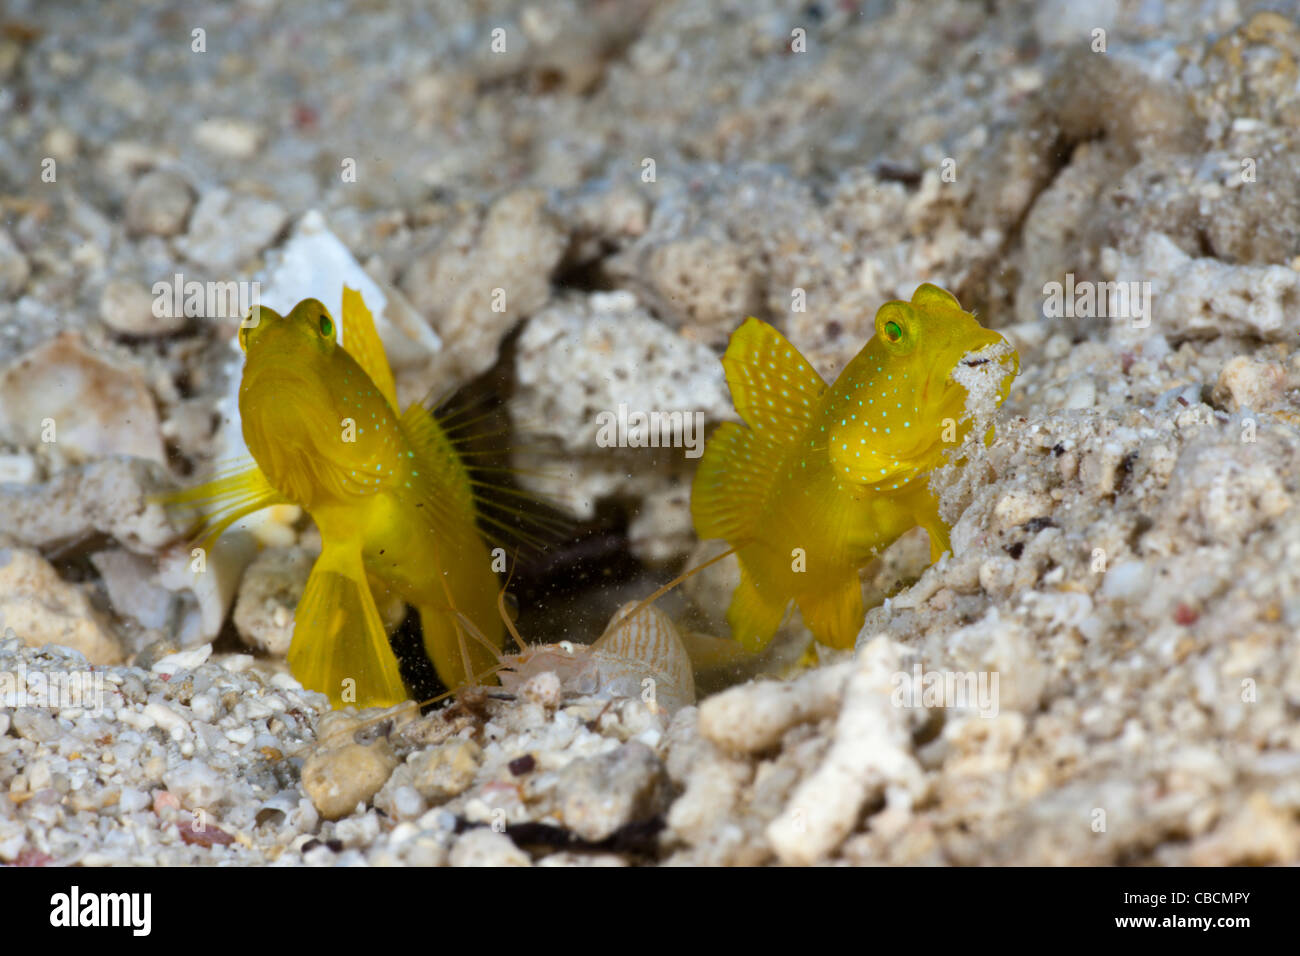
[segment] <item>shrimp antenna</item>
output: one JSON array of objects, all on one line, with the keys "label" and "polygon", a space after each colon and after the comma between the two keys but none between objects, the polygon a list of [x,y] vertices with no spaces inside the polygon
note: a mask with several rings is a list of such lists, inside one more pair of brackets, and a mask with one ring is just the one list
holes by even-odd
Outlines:
[{"label": "shrimp antenna", "polygon": [[[507,666],[498,647],[485,636],[467,615],[452,606],[451,611],[456,621],[461,653],[466,664],[466,671],[469,676],[465,684],[460,687],[446,690],[432,697],[414,702],[418,711],[464,692],[469,688],[477,686],[481,680],[494,674]],[[464,640],[466,636],[484,647],[497,658],[498,663],[480,672],[474,672],[468,662],[468,648]],[[388,719],[388,715],[373,718],[362,725],[363,728]]]},{"label": "shrimp antenna", "polygon": [[510,616],[505,606],[505,597],[517,566],[518,554],[518,548],[516,547],[508,573],[506,582],[500,590],[497,599],[497,607],[499,615],[521,652],[527,650],[531,647],[522,637]]},{"label": "shrimp antenna", "polygon": [[739,545],[729,548],[700,564],[683,572],[651,593],[617,621],[614,627],[622,627],[664,595],[693,576],[713,565],[736,553]]}]

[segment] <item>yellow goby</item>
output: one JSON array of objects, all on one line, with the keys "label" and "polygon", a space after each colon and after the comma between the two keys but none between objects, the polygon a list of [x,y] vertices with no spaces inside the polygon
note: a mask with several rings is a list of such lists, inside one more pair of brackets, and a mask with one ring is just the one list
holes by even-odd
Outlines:
[{"label": "yellow goby", "polygon": [[172,496],[172,502],[221,506],[208,519],[208,539],[214,538],[238,519],[273,504],[293,503],[307,511],[320,529],[322,552],[312,568],[297,609],[288,660],[292,674],[306,687],[327,694],[333,705],[386,706],[408,698],[378,608],[395,596],[419,609],[427,652],[446,686],[458,688],[497,661],[479,637],[501,646],[504,632],[496,608],[497,581],[479,527],[472,481],[455,445],[428,408],[416,402],[399,415],[394,379],[371,315],[358,291],[343,289],[341,346],[329,311],[316,299],[303,300],[286,317],[260,306],[241,327],[238,337],[246,359],[238,397],[243,435],[257,466]]},{"label": "yellow goby", "polygon": [[[947,292],[929,283],[919,286],[910,302],[885,302],[875,317],[875,334],[829,387],[799,352],[775,329],[751,316],[733,335],[722,361],[735,406],[745,424],[723,423],[709,440],[692,486],[692,517],[700,538],[722,538],[737,549],[742,575],[727,614],[732,633],[746,648],[759,649],[771,640],[792,600],[818,642],[837,648],[851,648],[865,618],[858,571],[880,551],[917,524],[929,533],[932,563],[949,549],[948,530],[928,485],[928,473],[943,462],[944,448],[962,440],[972,425],[965,413],[967,391],[951,377],[955,368],[969,353],[1006,342],[999,333],[986,329]],[[1007,346],[995,360],[1006,372],[998,388],[997,403],[1004,400],[1019,369],[1017,354]]]}]

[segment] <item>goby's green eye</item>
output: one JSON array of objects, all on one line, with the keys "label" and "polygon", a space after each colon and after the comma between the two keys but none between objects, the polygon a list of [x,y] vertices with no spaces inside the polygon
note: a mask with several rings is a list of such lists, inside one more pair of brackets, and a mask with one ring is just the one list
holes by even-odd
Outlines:
[{"label": "goby's green eye", "polygon": [[334,327],[332,321],[328,315],[322,314],[319,320],[319,326],[321,334],[325,337],[332,339],[334,338]]},{"label": "goby's green eye", "polygon": [[887,338],[892,342],[896,342],[901,338],[902,334],[901,328],[896,322],[890,321],[885,324],[884,331]]}]

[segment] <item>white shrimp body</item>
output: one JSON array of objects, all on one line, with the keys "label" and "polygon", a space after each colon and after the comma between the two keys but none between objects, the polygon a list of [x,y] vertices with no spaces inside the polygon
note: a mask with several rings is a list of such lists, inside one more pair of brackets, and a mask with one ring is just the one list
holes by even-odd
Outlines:
[{"label": "white shrimp body", "polygon": [[695,703],[694,674],[687,652],[676,627],[667,615],[653,606],[645,607],[628,620],[627,615],[639,605],[631,601],[619,609],[600,638],[590,646],[565,643],[538,646],[508,657],[506,667],[500,674],[503,687],[512,693],[535,674],[552,671],[560,678],[563,692],[570,695],[616,698],[639,698],[671,713]]}]

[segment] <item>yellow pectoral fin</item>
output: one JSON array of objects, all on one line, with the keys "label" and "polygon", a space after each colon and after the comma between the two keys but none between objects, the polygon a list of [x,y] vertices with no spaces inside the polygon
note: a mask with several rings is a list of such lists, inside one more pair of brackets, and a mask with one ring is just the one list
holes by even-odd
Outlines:
[{"label": "yellow pectoral fin", "polygon": [[312,570],[295,615],[295,627],[288,660],[293,676],[307,688],[326,694],[335,708],[352,703],[359,707],[390,706],[409,697],[367,581],[359,547],[328,544]]},{"label": "yellow pectoral fin", "polygon": [[208,547],[233,523],[255,512],[274,505],[289,503],[287,499],[271,485],[264,474],[255,464],[243,466],[194,487],[158,496],[157,500],[166,507],[197,510],[202,514],[190,532],[190,537]]},{"label": "yellow pectoral fin", "polygon": [[381,394],[396,411],[397,405],[394,378],[381,341],[376,331],[372,314],[358,291],[344,285],[342,301],[342,344],[344,349],[364,370]]},{"label": "yellow pectoral fin", "polygon": [[[889,454],[876,452],[862,445],[853,446],[848,440],[838,444],[831,443],[830,454],[836,474],[845,480],[863,486],[863,494],[867,496],[874,493],[874,489],[892,490],[891,486],[900,484],[915,472],[915,466],[905,459],[900,460]],[[841,439],[837,434],[834,439]]]}]

